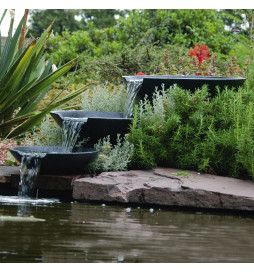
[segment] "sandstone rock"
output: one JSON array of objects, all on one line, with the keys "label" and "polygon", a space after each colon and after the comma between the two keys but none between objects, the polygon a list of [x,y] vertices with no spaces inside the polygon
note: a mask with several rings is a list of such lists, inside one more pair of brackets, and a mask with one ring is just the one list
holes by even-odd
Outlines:
[{"label": "sandstone rock", "polygon": [[73,198],[77,200],[103,201],[127,203],[139,203],[149,205],[158,205],[203,208],[242,210],[254,211],[254,184],[253,182],[236,179],[205,174],[199,174],[196,172],[188,171],[184,172],[179,170],[164,168],[158,168],[150,171],[139,171],[113,172],[103,173],[95,177],[87,177],[78,179],[73,182]]}]

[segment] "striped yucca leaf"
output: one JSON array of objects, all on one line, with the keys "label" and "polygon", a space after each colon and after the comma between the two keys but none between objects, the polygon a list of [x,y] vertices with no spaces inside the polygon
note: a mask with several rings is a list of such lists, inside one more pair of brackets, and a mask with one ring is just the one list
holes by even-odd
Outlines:
[{"label": "striped yucca leaf", "polygon": [[0,22],[0,26],[7,12],[7,9],[5,9],[1,17]]},{"label": "striped yucca leaf", "polygon": [[52,83],[69,71],[78,60],[76,59],[62,66],[54,72],[51,71],[52,63],[52,57],[47,64],[44,52],[44,46],[48,40],[53,23],[46,29],[39,39],[34,40],[27,44],[19,41],[23,39],[22,28],[25,24],[25,15],[20,22],[13,36],[13,17],[11,21],[9,34],[2,52],[0,62],[0,137],[13,137],[21,134],[35,126],[49,111],[69,101],[77,96],[85,90],[85,88],[74,91],[70,94],[60,100],[54,100],[47,107],[38,112],[37,106],[49,90]]},{"label": "striped yucca leaf", "polygon": [[8,70],[12,63],[13,59],[14,59],[18,49],[17,48],[18,41],[21,34],[23,21],[24,21],[24,17],[23,17],[18,26],[16,30],[14,35],[12,37],[13,27],[13,22],[15,21],[11,20],[11,22],[8,36],[7,38],[1,55],[0,68],[0,80],[3,78],[7,70]]},{"label": "striped yucca leaf", "polygon": [[20,81],[21,81],[24,74],[34,53],[33,50],[35,46],[36,42],[34,42],[28,49],[25,54],[19,62],[16,67],[11,76],[3,88],[4,90],[5,88],[5,92],[9,92],[14,93],[16,92],[19,86]]},{"label": "striped yucca leaf", "polygon": [[[15,127],[11,130],[7,136],[8,138],[12,138],[17,136],[30,129],[37,124],[39,124],[42,120],[46,114],[47,114],[54,109],[69,102],[75,98],[79,95],[81,95],[84,91],[88,89],[89,86],[94,84],[95,83],[90,83],[76,90],[70,94],[50,104],[46,107],[40,111],[36,111],[29,114],[24,115],[10,121],[9,120],[9,124],[5,124],[10,127],[11,127],[15,124],[19,124],[21,119],[23,121],[21,124]],[[0,126],[0,131],[1,129],[1,124]]]}]

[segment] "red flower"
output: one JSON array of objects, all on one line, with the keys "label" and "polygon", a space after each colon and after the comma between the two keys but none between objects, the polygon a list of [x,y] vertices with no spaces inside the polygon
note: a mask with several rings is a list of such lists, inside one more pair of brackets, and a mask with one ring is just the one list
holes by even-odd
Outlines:
[{"label": "red flower", "polygon": [[209,59],[210,55],[210,53],[209,48],[205,45],[200,45],[196,44],[192,50],[191,48],[188,52],[188,54],[192,56],[196,56],[197,57],[199,61],[199,64],[200,66],[204,59],[205,60]]},{"label": "red flower", "polygon": [[138,75],[148,75],[142,72],[138,72],[138,73],[135,74]]}]

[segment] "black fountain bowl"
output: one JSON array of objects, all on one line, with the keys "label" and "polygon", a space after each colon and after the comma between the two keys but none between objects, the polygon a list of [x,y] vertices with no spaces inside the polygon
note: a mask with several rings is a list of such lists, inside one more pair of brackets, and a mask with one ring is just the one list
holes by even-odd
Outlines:
[{"label": "black fountain bowl", "polygon": [[210,93],[213,97],[216,93],[216,86],[223,88],[227,85],[230,89],[231,87],[237,88],[243,85],[246,79],[241,77],[227,77],[205,76],[196,76],[174,75],[147,75],[143,76],[123,76],[126,83],[130,82],[135,80],[142,81],[142,84],[139,91],[137,95],[139,99],[143,99],[146,93],[149,99],[151,99],[156,87],[161,88],[163,83],[166,90],[172,85],[176,84],[182,88],[194,92],[197,88],[201,88],[203,85],[207,85]]},{"label": "black fountain bowl", "polygon": [[63,120],[66,118],[81,119],[86,119],[87,117],[87,122],[84,123],[81,129],[79,136],[78,141],[85,139],[87,139],[86,146],[91,147],[98,142],[98,140],[103,138],[109,135],[112,144],[116,144],[117,134],[120,134],[122,137],[129,132],[129,128],[133,118],[125,118],[123,112],[106,112],[94,111],[72,110],[68,110],[66,111],[51,111],[50,113],[58,125],[62,127]]},{"label": "black fountain bowl", "polygon": [[11,153],[15,158],[15,159],[21,162],[22,155],[28,153],[32,153],[36,154],[45,153],[46,155],[41,159],[41,163],[40,170],[39,174],[62,175],[77,175],[84,174],[84,170],[86,166],[90,163],[95,160],[98,155],[99,151],[91,148],[76,148],[73,152],[69,153],[65,152],[63,147],[59,146],[21,146],[17,147],[10,148]]}]

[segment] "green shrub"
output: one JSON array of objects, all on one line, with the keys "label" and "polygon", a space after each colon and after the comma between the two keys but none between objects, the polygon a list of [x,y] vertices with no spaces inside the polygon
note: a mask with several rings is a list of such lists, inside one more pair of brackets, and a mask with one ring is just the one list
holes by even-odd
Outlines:
[{"label": "green shrub", "polygon": [[[156,42],[162,47],[166,44],[170,44],[190,47],[197,43],[204,43],[218,53],[227,54],[233,45],[231,36],[230,35],[231,33],[225,30],[225,25],[218,11],[214,9],[165,9],[149,10],[146,9],[142,10],[132,10],[127,18],[120,18],[117,26],[119,30],[116,30],[116,39],[128,44],[135,46],[139,43],[141,39],[145,38],[143,43],[149,44]],[[147,36],[147,32],[149,32],[149,36]]]},{"label": "green shrub", "polygon": [[37,128],[34,128],[32,132],[27,134],[26,138],[32,140],[33,144],[33,145],[44,146],[61,146],[62,144],[62,130],[60,126],[58,126],[50,115],[45,116],[45,117]]},{"label": "green shrub", "polygon": [[47,50],[48,53],[53,56],[54,61],[56,64],[63,63],[67,62],[78,56],[87,55],[92,55],[95,48],[95,46],[90,37],[87,31],[78,31],[71,33],[67,30],[62,33],[62,36],[58,34],[53,37],[48,41]]},{"label": "green shrub", "polygon": [[127,170],[128,165],[133,152],[134,145],[129,142],[127,136],[122,139],[119,134],[117,137],[117,144],[113,146],[110,142],[110,137],[108,136],[99,141],[94,147],[100,152],[98,158],[88,166],[89,172],[93,173],[97,173],[105,171],[120,171]]},{"label": "green shrub", "polygon": [[200,90],[193,93],[175,86],[166,91],[164,89],[155,92],[152,104],[145,99],[135,110],[133,123],[131,127],[130,140],[134,145],[134,153],[132,157],[132,167],[143,168],[148,168],[156,166],[162,166],[173,167],[183,169],[189,169],[221,175],[246,178],[254,178],[254,162],[253,158],[254,148],[254,121],[253,98],[252,91],[246,88],[239,88],[238,92],[226,88],[218,92],[217,96],[210,98],[205,86]]},{"label": "green shrub", "polygon": [[107,83],[104,83],[106,84],[96,86],[91,89],[87,92],[83,93],[83,94],[81,98],[81,108],[86,111],[90,111],[117,112],[124,112],[124,108],[126,99],[126,92],[124,86],[116,87],[118,86],[113,86]]}]

